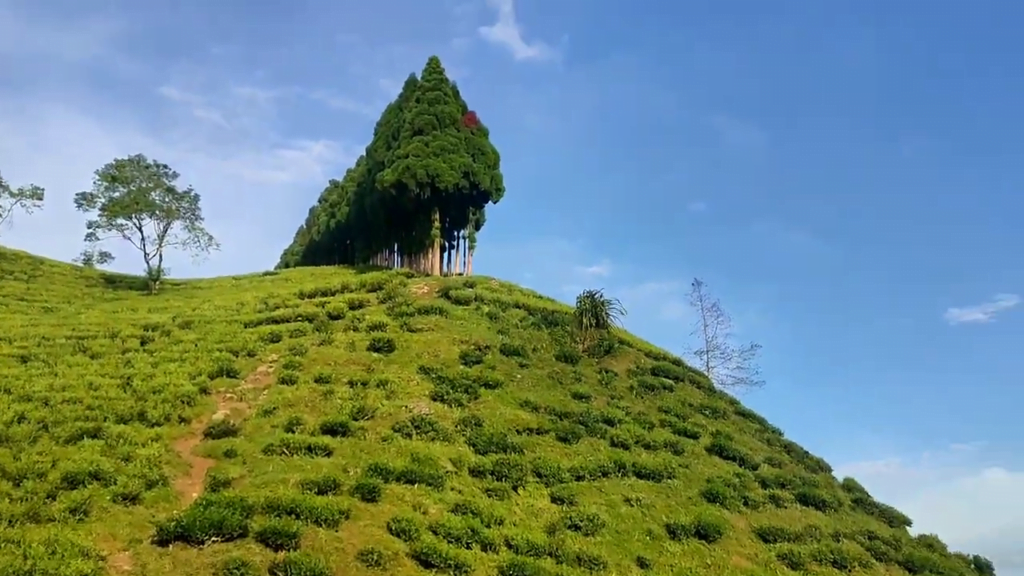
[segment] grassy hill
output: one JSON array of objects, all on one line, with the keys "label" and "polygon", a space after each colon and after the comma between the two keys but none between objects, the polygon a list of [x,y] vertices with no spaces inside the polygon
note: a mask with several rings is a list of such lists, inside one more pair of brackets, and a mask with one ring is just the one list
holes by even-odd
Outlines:
[{"label": "grassy hill", "polygon": [[854,480],[835,480],[829,467],[678,359],[622,332],[582,357],[567,341],[568,307],[513,285],[482,277],[444,279],[337,268],[307,268],[239,277],[168,283],[158,296],[138,292],[140,280],[89,270],[0,249],[0,575],[32,576],[266,574],[297,576],[438,573],[523,576],[586,574],[729,575],[820,573],[971,575],[991,572],[983,559],[950,553],[935,536],[910,537],[904,515],[872,499]]}]

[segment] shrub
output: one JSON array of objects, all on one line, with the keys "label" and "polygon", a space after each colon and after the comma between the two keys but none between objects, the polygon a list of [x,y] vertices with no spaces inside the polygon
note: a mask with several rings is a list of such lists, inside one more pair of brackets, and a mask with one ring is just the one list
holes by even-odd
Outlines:
[{"label": "shrub", "polygon": [[677,541],[689,539],[696,539],[710,544],[718,541],[724,536],[728,529],[728,521],[721,516],[704,513],[689,521],[672,521],[665,524],[666,533],[670,539]]},{"label": "shrub", "polygon": [[575,510],[565,514],[560,518],[558,523],[567,530],[581,534],[583,536],[594,536],[604,529],[607,524],[603,517],[596,512],[592,512]]},{"label": "shrub", "polygon": [[466,438],[466,443],[476,455],[485,456],[495,454],[522,454],[523,450],[522,446],[509,436],[508,432],[493,428],[478,428],[471,431]]},{"label": "shrub", "polygon": [[342,481],[336,475],[330,474],[325,474],[319,476],[301,479],[299,483],[300,490],[306,493],[321,496],[328,496],[340,494],[342,487]]},{"label": "shrub", "polygon": [[567,445],[574,445],[579,443],[586,435],[586,431],[583,427],[576,424],[558,423],[554,428],[554,436],[557,441]]},{"label": "shrub", "polygon": [[846,542],[842,543],[828,542],[823,542],[810,549],[809,554],[810,560],[821,566],[827,566],[842,572],[851,573],[857,570],[870,568],[873,564],[871,557],[862,549],[854,543]]},{"label": "shrub", "polygon": [[792,546],[785,546],[777,549],[775,553],[776,559],[782,564],[794,572],[805,572],[810,564],[810,560],[807,553],[804,549]]},{"label": "shrub", "polygon": [[361,401],[353,403],[349,406],[347,411],[348,419],[354,422],[362,422],[370,420],[376,415],[377,408],[365,401]]},{"label": "shrub", "polygon": [[320,385],[329,385],[333,383],[334,379],[334,374],[328,371],[318,371],[313,377],[313,383]]},{"label": "shrub", "polygon": [[215,571],[215,576],[258,576],[259,572],[258,565],[250,559],[238,556],[231,556],[221,561]]},{"label": "shrub", "polygon": [[495,511],[480,503],[469,500],[460,500],[451,507],[449,512],[456,516],[462,516],[474,519],[486,528],[501,527],[504,523],[504,517]]},{"label": "shrub", "polygon": [[281,428],[287,434],[295,434],[301,431],[305,424],[305,419],[300,415],[294,414],[288,416]]},{"label": "shrub", "polygon": [[349,311],[356,311],[364,309],[370,306],[371,302],[368,297],[360,295],[354,295],[346,298],[344,302]]},{"label": "shrub", "polygon": [[468,306],[472,305],[476,298],[476,294],[472,290],[464,289],[450,289],[442,292],[443,297],[456,306]]},{"label": "shrub", "polygon": [[593,394],[587,390],[583,389],[574,389],[569,392],[570,397],[574,400],[585,403],[589,403],[593,401]]},{"label": "shrub", "polygon": [[571,481],[571,478],[563,465],[558,461],[554,459],[546,457],[539,457],[531,460],[530,465],[532,475],[542,484],[547,487],[551,487]]},{"label": "shrub", "polygon": [[281,557],[274,559],[268,567],[268,576],[332,576],[332,571],[326,562],[321,558],[302,552],[291,552]]},{"label": "shrub", "polygon": [[356,482],[352,488],[352,495],[362,502],[369,503],[376,503],[380,501],[383,495],[383,485],[380,481],[373,478],[365,477]]},{"label": "shrub", "polygon": [[393,353],[397,350],[397,345],[393,337],[381,334],[375,334],[370,339],[365,350],[372,353],[384,355],[389,355]]},{"label": "shrub", "polygon": [[431,523],[429,529],[436,537],[453,546],[467,550],[478,549],[484,552],[496,552],[498,548],[498,542],[486,529],[480,521],[474,518],[450,516]]},{"label": "shrub", "polygon": [[582,360],[582,354],[577,349],[565,346],[556,349],[553,356],[556,361],[572,366],[578,365]]},{"label": "shrub", "polygon": [[585,550],[577,550],[571,554],[571,564],[575,567],[593,573],[603,573],[607,571],[608,567],[608,562],[604,557],[596,553]]},{"label": "shrub", "polygon": [[451,376],[435,371],[431,376],[433,387],[430,394],[430,400],[455,408],[461,408],[479,399],[481,395],[480,386],[472,379],[462,376]]},{"label": "shrub", "polygon": [[461,365],[470,368],[484,363],[486,356],[486,349],[479,346],[476,346],[464,349],[459,352],[459,361]]},{"label": "shrub", "polygon": [[512,498],[513,494],[512,490],[508,485],[495,482],[493,482],[486,485],[483,489],[483,491],[487,498],[499,501],[506,501]]},{"label": "shrub", "polygon": [[408,543],[412,543],[418,541],[423,531],[422,523],[417,519],[411,516],[403,515],[392,516],[387,522],[386,527],[389,534],[402,541]]},{"label": "shrub", "polygon": [[241,371],[236,365],[234,359],[229,355],[218,355],[214,360],[211,367],[207,372],[208,380],[214,380],[219,378],[238,379],[241,375]]},{"label": "shrub", "polygon": [[287,436],[264,445],[261,451],[263,455],[270,456],[286,456],[319,457],[326,458],[333,455],[334,449],[332,445],[326,441],[314,438],[295,436]]},{"label": "shrub", "polygon": [[[413,454],[406,463],[396,469],[392,469],[391,481],[411,486],[425,486],[437,490],[443,489],[447,482],[447,476],[441,463],[434,457],[428,454]],[[376,475],[387,471],[383,468],[372,470],[368,468],[367,475],[385,481]]]},{"label": "shrub", "polygon": [[350,510],[342,504],[325,498],[302,494],[273,494],[264,497],[260,505],[260,512],[272,518],[289,518],[310,525],[326,529],[334,529],[350,517]]},{"label": "shrub", "polygon": [[655,362],[646,368],[647,373],[652,376],[663,378],[681,384],[688,381],[690,370],[667,362]]},{"label": "shrub", "polygon": [[402,437],[411,440],[420,440],[438,442],[444,442],[450,440],[451,436],[451,432],[434,417],[426,414],[416,414],[406,419],[399,421],[392,426],[392,431]]},{"label": "shrub", "polygon": [[385,570],[390,567],[392,559],[390,554],[379,548],[374,546],[367,546],[358,550],[355,556],[357,561],[365,567],[374,570]]},{"label": "shrub", "polygon": [[498,565],[497,572],[497,576],[553,576],[556,574],[552,570],[532,559],[519,556],[514,556],[503,561]]},{"label": "shrub", "polygon": [[223,492],[230,488],[233,482],[233,479],[225,473],[212,470],[209,470],[204,479],[204,492],[211,493]]},{"label": "shrub", "polygon": [[634,377],[630,385],[630,389],[634,396],[640,398],[644,398],[664,393],[669,393],[675,391],[675,384],[670,380],[653,376],[645,375]]},{"label": "shrub", "polygon": [[414,544],[410,551],[410,558],[424,569],[456,576],[466,576],[472,573],[473,568],[469,559],[455,550],[436,542],[427,541]]},{"label": "shrub", "polygon": [[817,510],[824,513],[834,512],[840,510],[842,506],[842,502],[834,495],[823,490],[808,487],[797,490],[793,492],[794,499],[800,505]]},{"label": "shrub", "polygon": [[644,555],[637,555],[634,562],[638,569],[643,571],[647,571],[653,569],[653,561],[648,557]]},{"label": "shrub", "polygon": [[181,543],[193,546],[202,546],[215,541],[228,542],[248,537],[249,531],[249,522],[253,515],[254,508],[249,501],[239,496],[226,494],[211,494],[200,497],[185,510],[158,524],[151,541],[155,546],[165,547],[175,543]]},{"label": "shrub", "polygon": [[253,540],[270,550],[276,552],[293,551],[299,549],[302,531],[301,525],[294,520],[282,519],[271,519],[253,532]]},{"label": "shrub", "polygon": [[499,344],[498,351],[502,356],[509,358],[526,359],[529,355],[528,348],[524,344],[508,341],[504,341]]},{"label": "shrub", "polygon": [[203,438],[209,440],[215,440],[236,437],[240,434],[240,425],[226,419],[221,419],[213,421],[206,425],[203,431]]},{"label": "shrub", "polygon": [[348,417],[337,416],[324,419],[319,423],[318,428],[320,434],[336,438],[343,438],[351,436],[354,431],[354,425]]},{"label": "shrub", "polygon": [[285,370],[282,369],[278,374],[276,380],[277,384],[283,386],[294,386],[298,384],[300,378],[297,372]]},{"label": "shrub", "polygon": [[755,536],[762,542],[766,544],[799,543],[804,541],[805,537],[805,533],[799,530],[780,525],[766,524],[762,524],[753,526],[752,530]]},{"label": "shrub", "polygon": [[760,462],[753,456],[736,446],[725,437],[719,436],[714,438],[705,448],[706,452],[721,459],[735,464],[746,470],[755,471],[760,467]]},{"label": "shrub", "polygon": [[520,456],[499,456],[488,460],[483,460],[473,463],[468,470],[470,475],[477,478],[489,479],[509,486],[512,490],[516,490],[524,486],[529,478],[531,470],[527,461]]},{"label": "shrub", "polygon": [[697,539],[710,544],[719,541],[725,534],[728,528],[728,522],[723,517],[709,514],[705,514],[699,516],[691,522],[693,537]]}]

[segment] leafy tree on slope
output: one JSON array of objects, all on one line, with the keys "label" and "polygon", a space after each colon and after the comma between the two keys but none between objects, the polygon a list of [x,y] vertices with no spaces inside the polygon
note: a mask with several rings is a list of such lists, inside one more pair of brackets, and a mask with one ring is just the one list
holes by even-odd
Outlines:
[{"label": "leafy tree on slope", "polygon": [[[115,159],[95,172],[92,190],[77,193],[74,198],[76,209],[94,216],[86,224],[85,242],[93,248],[108,239],[119,238],[125,240],[141,253],[151,292],[156,292],[165,274],[164,257],[166,249],[175,248],[199,255],[218,249],[220,245],[205,228],[200,203],[200,195],[190,187],[182,189],[175,184],[180,175],[167,165],[147,158],[141,153],[124,158]],[[84,260],[89,250],[82,254]]]},{"label": "leafy tree on slope", "polygon": [[19,210],[29,215],[42,208],[45,192],[43,188],[33,184],[14,188],[0,175],[0,230],[5,225],[13,224],[13,214]]}]

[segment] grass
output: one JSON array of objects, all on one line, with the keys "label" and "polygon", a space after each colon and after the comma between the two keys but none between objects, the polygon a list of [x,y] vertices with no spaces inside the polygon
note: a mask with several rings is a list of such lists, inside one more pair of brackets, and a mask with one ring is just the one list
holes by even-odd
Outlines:
[{"label": "grass", "polygon": [[806,571],[826,573],[974,575],[970,556],[950,553],[936,537],[908,535],[905,516],[870,497],[856,481],[836,481],[829,467],[678,359],[621,331],[581,354],[568,337],[569,308],[519,287],[485,278],[419,278],[398,272],[321,268],[182,282],[168,281],[155,297],[139,292],[139,279],[101,273],[0,248],[0,574],[52,576],[211,574],[470,574],[691,574],[744,575]]}]

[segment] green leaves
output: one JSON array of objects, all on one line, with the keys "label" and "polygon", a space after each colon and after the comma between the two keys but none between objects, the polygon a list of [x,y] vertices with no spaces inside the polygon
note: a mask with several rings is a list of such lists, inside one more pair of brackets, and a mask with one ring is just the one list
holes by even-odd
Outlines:
[{"label": "green leaves", "polygon": [[29,185],[13,188],[0,175],[0,227],[13,221],[13,215],[18,209],[29,215],[42,208],[45,192],[43,188],[35,185]]},{"label": "green leaves", "polygon": [[220,244],[205,229],[200,203],[200,195],[190,187],[182,189],[175,184],[180,175],[167,165],[139,154],[123,158],[115,159],[95,172],[92,190],[77,193],[73,199],[77,210],[93,215],[86,223],[85,242],[90,246],[81,257],[83,263],[108,260],[109,253],[95,248],[107,239],[121,239],[126,241],[142,254],[146,274],[154,291],[167,271],[163,265],[165,249],[176,248],[198,255],[218,249]]},{"label": "green leaves", "polygon": [[619,324],[626,311],[618,299],[606,296],[601,289],[590,289],[582,291],[577,297],[575,308],[573,312],[574,326],[581,340],[581,344],[584,348],[598,335]]},{"label": "green leaves", "polygon": [[[332,181],[281,258],[278,267],[337,264],[366,264],[406,267],[434,274],[463,267],[470,274],[472,253],[476,245],[476,234],[484,225],[483,207],[500,200],[504,193],[499,154],[489,140],[489,132],[483,124],[468,126],[462,119],[470,111],[456,85],[448,78],[439,58],[430,57],[420,75],[410,74],[397,98],[385,108],[374,129],[374,135],[365,152],[340,182]],[[461,262],[454,256],[467,249]]]}]

